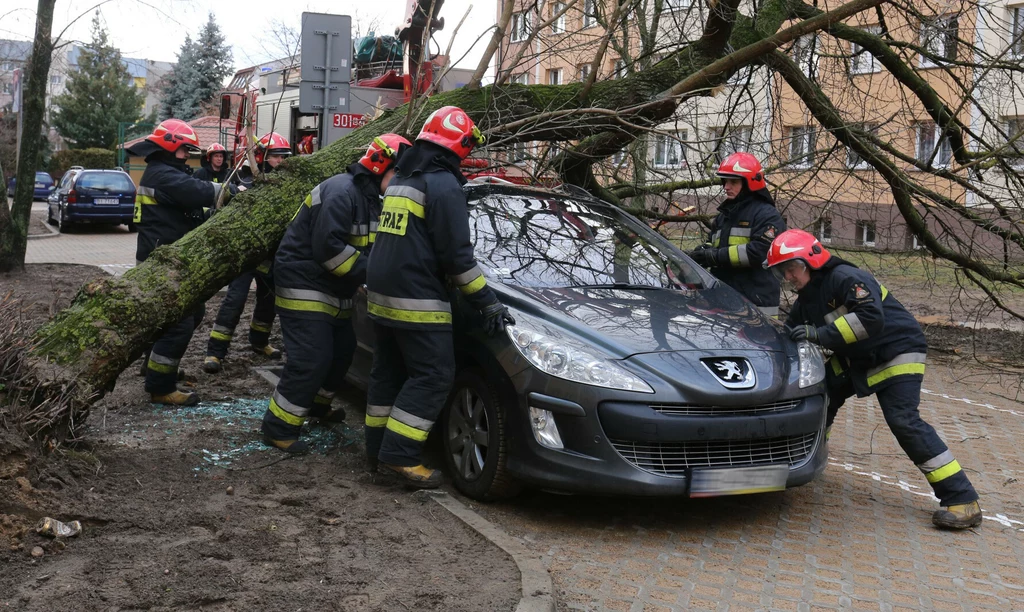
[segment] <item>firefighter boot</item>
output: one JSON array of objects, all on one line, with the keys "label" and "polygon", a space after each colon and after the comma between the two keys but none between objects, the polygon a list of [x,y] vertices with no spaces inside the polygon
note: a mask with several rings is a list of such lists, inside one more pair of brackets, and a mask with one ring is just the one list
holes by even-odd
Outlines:
[{"label": "firefighter boot", "polygon": [[299,439],[280,440],[271,438],[269,434],[263,433],[263,443],[267,446],[276,448],[286,453],[294,455],[303,455],[309,453],[310,447],[306,441]]},{"label": "firefighter boot", "polygon": [[420,489],[431,489],[438,488],[442,483],[443,479],[440,471],[428,468],[423,465],[411,466],[398,466],[386,464],[379,464],[399,476],[407,486]]},{"label": "firefighter boot", "polygon": [[222,364],[220,359],[214,356],[208,356],[204,358],[203,369],[204,371],[211,374],[218,373],[222,370]]},{"label": "firefighter boot", "polygon": [[252,345],[251,346],[252,351],[257,354],[266,357],[270,359],[277,360],[281,358],[282,352],[278,349],[269,345],[260,346]]},{"label": "firefighter boot", "polygon": [[159,404],[177,406],[193,406],[200,403],[200,398],[196,393],[190,392],[183,392],[178,389],[170,393],[161,395],[155,394],[151,394],[151,399],[152,403]]},{"label": "firefighter boot", "polygon": [[936,526],[949,529],[965,529],[978,526],[982,523],[983,517],[978,500],[963,504],[959,504],[941,508],[933,514],[932,521]]}]

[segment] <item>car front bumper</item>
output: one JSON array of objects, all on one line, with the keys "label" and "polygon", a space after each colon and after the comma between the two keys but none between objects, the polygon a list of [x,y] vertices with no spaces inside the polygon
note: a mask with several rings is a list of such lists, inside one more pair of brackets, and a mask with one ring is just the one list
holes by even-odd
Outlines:
[{"label": "car front bumper", "polygon": [[[688,496],[693,468],[788,464],[787,488],[807,484],[824,470],[827,460],[827,444],[824,437],[825,397],[817,394],[743,409],[747,412],[723,414],[721,409],[695,407],[676,398],[652,394],[625,394],[548,377],[529,369],[511,378],[516,389],[515,412],[507,421],[510,449],[507,466],[511,474],[532,486],[564,492],[636,496]],[[551,410],[565,448],[557,450],[540,445],[534,436],[529,417],[529,406]]]}]

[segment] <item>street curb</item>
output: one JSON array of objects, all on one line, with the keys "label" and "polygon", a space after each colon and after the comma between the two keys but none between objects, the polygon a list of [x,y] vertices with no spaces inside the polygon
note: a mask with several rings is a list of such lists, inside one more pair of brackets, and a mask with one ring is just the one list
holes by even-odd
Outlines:
[{"label": "street curb", "polygon": [[538,556],[529,552],[522,544],[445,492],[441,491],[424,492],[436,502],[492,543],[500,548],[512,557],[520,572],[522,596],[514,612],[554,612],[556,608],[551,578]]},{"label": "street curb", "polygon": [[45,222],[41,222],[41,225],[51,233],[45,234],[29,235],[25,238],[29,240],[35,239],[39,239],[52,238],[61,235],[59,231],[55,229]]}]

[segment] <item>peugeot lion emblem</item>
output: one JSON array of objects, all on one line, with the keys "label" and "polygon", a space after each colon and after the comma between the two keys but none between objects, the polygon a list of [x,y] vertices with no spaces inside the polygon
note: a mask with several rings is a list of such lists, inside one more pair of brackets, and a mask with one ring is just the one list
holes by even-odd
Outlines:
[{"label": "peugeot lion emblem", "polygon": [[748,361],[742,358],[705,358],[700,361],[708,371],[725,387],[731,389],[748,389],[755,386],[756,380],[754,370]]}]

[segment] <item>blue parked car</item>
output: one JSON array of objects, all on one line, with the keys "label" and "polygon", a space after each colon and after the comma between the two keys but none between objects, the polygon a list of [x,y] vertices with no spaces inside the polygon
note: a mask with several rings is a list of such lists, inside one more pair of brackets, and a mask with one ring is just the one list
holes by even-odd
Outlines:
[{"label": "blue parked car", "polygon": [[[33,200],[46,200],[55,187],[54,181],[48,173],[40,171],[36,171]],[[13,199],[15,191],[16,179],[13,177],[9,179],[7,187],[7,196]]]},{"label": "blue parked car", "polygon": [[105,170],[73,168],[66,172],[52,197],[48,198],[47,219],[50,224],[56,224],[61,232],[67,232],[70,226],[81,223],[124,224],[128,226],[129,231],[134,231],[133,217],[136,188],[128,174],[120,170]]}]

